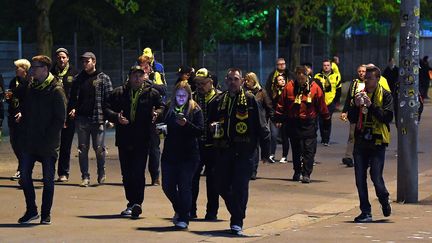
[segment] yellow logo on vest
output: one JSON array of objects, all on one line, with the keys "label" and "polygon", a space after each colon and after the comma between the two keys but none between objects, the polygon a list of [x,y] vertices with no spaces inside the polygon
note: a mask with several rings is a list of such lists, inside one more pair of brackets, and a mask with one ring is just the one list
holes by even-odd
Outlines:
[{"label": "yellow logo on vest", "polygon": [[68,76],[67,78],[67,82],[69,82],[69,83],[73,81],[73,76]]},{"label": "yellow logo on vest", "polygon": [[247,132],[248,127],[246,123],[244,122],[240,122],[236,124],[236,132],[240,134],[243,134]]}]

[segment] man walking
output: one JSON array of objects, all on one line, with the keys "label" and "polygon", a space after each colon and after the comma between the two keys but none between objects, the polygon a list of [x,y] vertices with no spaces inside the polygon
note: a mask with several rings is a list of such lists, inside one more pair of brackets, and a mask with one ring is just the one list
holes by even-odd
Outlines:
[{"label": "man walking", "polygon": [[82,180],[80,187],[88,187],[90,183],[90,177],[88,165],[88,154],[91,135],[93,148],[96,154],[97,166],[97,180],[99,184],[103,184],[106,178],[105,173],[105,147],[104,143],[105,131],[104,121],[105,123],[104,113],[106,106],[106,102],[112,90],[112,84],[109,76],[102,72],[96,70],[96,56],[91,52],[85,52],[81,57],[83,69],[77,76],[71,89],[71,93],[69,102],[71,110],[69,114],[71,118],[76,118],[76,122],[78,138],[79,161]]},{"label": "man walking", "polygon": [[361,214],[354,219],[355,222],[368,222],[372,221],[371,206],[368,198],[367,177],[367,170],[370,166],[370,176],[375,188],[376,194],[382,207],[383,216],[388,217],[391,213],[391,207],[389,203],[389,193],[386,188],[383,177],[383,172],[386,146],[390,143],[390,135],[389,124],[393,118],[393,111],[392,96],[390,92],[384,89],[378,82],[381,75],[380,71],[376,66],[366,67],[365,84],[365,88],[356,94],[348,112],[348,118],[351,122],[356,123],[354,149],[353,155],[354,159],[355,179],[360,201],[360,206]]},{"label": "man walking", "polygon": [[216,100],[221,91],[217,90],[213,85],[213,78],[210,72],[206,68],[202,68],[197,70],[194,82],[196,85],[196,90],[193,94],[193,98],[201,108],[204,116],[204,134],[199,138],[200,159],[200,163],[194,175],[192,182],[192,206],[190,212],[190,218],[197,218],[197,200],[199,192],[199,182],[202,169],[205,165],[207,200],[205,220],[217,220],[217,216],[219,205],[219,195],[217,191],[215,179],[215,167],[216,163],[215,159],[213,141],[213,137],[209,129],[209,119],[211,107],[214,106]]},{"label": "man walking", "polygon": [[325,96],[325,104],[327,105],[330,116],[330,125],[324,128],[323,119],[319,119],[319,126],[321,138],[321,143],[325,146],[329,146],[330,141],[331,129],[331,117],[336,108],[336,103],[338,102],[341,95],[341,86],[340,73],[332,71],[332,65],[330,60],[327,59],[322,62],[322,70],[313,77],[321,82]]},{"label": "man walking", "polygon": [[276,108],[275,118],[278,128],[282,126],[283,121],[288,128],[287,131],[291,140],[293,157],[293,164],[294,170],[293,181],[298,181],[302,180],[303,183],[310,183],[310,177],[313,167],[317,144],[316,125],[318,116],[322,117],[325,129],[330,125],[330,115],[324,100],[324,95],[321,89],[316,82],[310,80],[305,66],[298,66],[295,70],[296,80],[288,82],[283,91]]},{"label": "man walking", "polygon": [[40,55],[32,58],[30,75],[34,78],[32,84],[27,88],[24,103],[21,110],[17,117],[17,121],[21,126],[20,137],[19,141],[22,145],[21,166],[21,183],[24,193],[26,201],[26,213],[17,221],[21,224],[26,224],[31,221],[39,218],[37,207],[35,201],[35,192],[32,179],[32,172],[36,161],[42,162],[43,178],[43,188],[41,214],[41,224],[51,224],[51,209],[53,201],[54,191],[54,184],[55,164],[58,154],[60,143],[60,134],[66,118],[66,98],[61,84],[49,71],[51,67],[51,59],[46,56]]},{"label": "man walking", "polygon": [[[348,111],[354,96],[359,92],[364,89],[364,79],[366,71],[366,65],[361,64],[357,69],[358,78],[354,79],[351,83],[349,88],[345,102],[340,118],[343,121],[348,121]],[[353,167],[354,162],[353,161],[353,155],[354,139],[355,123],[350,123],[349,135],[348,139],[347,144],[345,155],[342,159],[342,163],[349,167]]]},{"label": "man walking", "polygon": [[243,221],[246,215],[246,207],[248,199],[249,183],[253,171],[255,154],[258,141],[262,138],[269,143],[269,130],[266,122],[265,113],[262,107],[258,104],[253,95],[242,88],[243,82],[242,73],[240,69],[234,68],[230,68],[227,73],[225,80],[228,90],[220,95],[216,103],[216,111],[211,113],[210,123],[215,122],[215,127],[214,144],[217,156],[216,174],[219,193],[225,201],[227,208],[231,215],[230,224],[231,232],[236,235],[242,235]]},{"label": "man walking", "polygon": [[[58,164],[58,182],[67,182],[69,178],[70,159],[71,149],[73,139],[75,131],[75,121],[71,118],[70,114],[70,109],[68,106],[67,113],[68,113],[65,124],[62,130],[61,135],[60,151],[59,155]],[[69,100],[72,83],[73,79],[77,72],[72,66],[69,62],[69,54],[67,49],[63,48],[58,48],[56,51],[56,57],[57,61],[53,67],[52,66],[51,72],[63,85],[63,86],[67,100]]]},{"label": "man walking", "polygon": [[145,81],[145,74],[143,69],[139,66],[133,66],[130,71],[128,83],[115,89],[109,99],[107,111],[107,116],[110,121],[116,124],[116,145],[118,149],[125,195],[128,202],[125,210],[120,213],[124,216],[130,216],[136,220],[142,212],[142,204],[144,199],[145,179],[145,172],[147,157],[149,150],[149,142],[152,132],[156,132],[151,127],[157,117],[163,113],[163,109],[161,97],[158,91]]}]

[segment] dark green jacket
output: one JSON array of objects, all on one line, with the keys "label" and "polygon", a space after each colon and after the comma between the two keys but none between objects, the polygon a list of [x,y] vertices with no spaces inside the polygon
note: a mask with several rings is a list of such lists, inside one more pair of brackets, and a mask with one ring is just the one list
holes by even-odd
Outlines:
[{"label": "dark green jacket", "polygon": [[43,157],[56,157],[57,159],[60,145],[60,136],[66,117],[66,97],[61,83],[55,78],[54,79],[51,84],[42,90],[37,90],[29,86],[26,91],[24,103],[22,109],[22,119],[20,122],[20,129],[21,129],[19,141],[22,147],[24,153],[30,154]]}]

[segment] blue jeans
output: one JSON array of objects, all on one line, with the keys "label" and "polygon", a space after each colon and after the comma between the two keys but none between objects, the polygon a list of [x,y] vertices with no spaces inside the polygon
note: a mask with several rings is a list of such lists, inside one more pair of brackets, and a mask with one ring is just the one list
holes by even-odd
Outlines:
[{"label": "blue jeans", "polygon": [[354,147],[353,158],[354,156],[355,179],[360,201],[360,208],[363,213],[371,213],[371,206],[368,198],[367,175],[367,170],[370,166],[370,176],[375,188],[376,195],[378,198],[380,203],[383,204],[388,203],[389,194],[385,186],[383,176],[383,172],[385,156],[385,146],[374,146],[373,148],[367,147],[362,147],[361,145],[355,144]]},{"label": "blue jeans", "polygon": [[53,201],[54,191],[54,183],[55,167],[56,157],[42,157],[33,155],[26,153],[22,153],[21,168],[21,182],[25,197],[27,211],[32,212],[37,212],[37,208],[35,200],[36,197],[32,178],[32,174],[35,162],[39,160],[42,164],[43,176],[43,188],[42,201],[41,214],[44,218],[50,214]]},{"label": "blue jeans", "polygon": [[285,130],[285,123],[281,128],[277,128],[274,122],[270,121],[271,143],[270,141],[270,155],[275,155],[278,142],[279,136],[281,136],[282,142],[282,157],[287,157],[289,150],[289,141],[287,132]]},{"label": "blue jeans", "polygon": [[191,208],[192,202],[192,180],[195,172],[198,165],[198,160],[184,163],[175,163],[178,161],[162,161],[161,167],[162,169],[162,188],[165,194],[172,204],[174,210],[179,216],[178,221],[189,223],[189,213]]},{"label": "blue jeans", "polygon": [[105,128],[104,124],[92,123],[90,119],[86,117],[78,116],[76,122],[76,127],[78,138],[79,161],[82,179],[90,179],[88,160],[88,154],[90,143],[90,135],[92,139],[92,144],[96,155],[97,165],[97,169],[98,177],[101,177],[105,175],[105,147],[104,143],[105,133]]}]

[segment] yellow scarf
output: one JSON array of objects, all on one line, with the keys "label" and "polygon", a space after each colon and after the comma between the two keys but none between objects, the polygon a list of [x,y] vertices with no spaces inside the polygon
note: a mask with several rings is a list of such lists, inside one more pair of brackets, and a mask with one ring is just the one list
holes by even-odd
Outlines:
[{"label": "yellow scarf", "polygon": [[58,74],[59,80],[62,81],[62,79],[66,74],[69,68],[69,64],[68,62],[65,68],[64,68],[62,72]]},{"label": "yellow scarf", "polygon": [[205,95],[205,102],[206,104],[213,98],[216,93],[215,89],[211,88],[213,89]]},{"label": "yellow scarf", "polygon": [[135,119],[137,108],[139,98],[143,92],[144,88],[144,85],[139,88],[139,89],[134,91],[132,88],[130,92],[131,98],[131,106],[130,117],[132,123],[133,121],[134,123]]},{"label": "yellow scarf", "polygon": [[[365,124],[364,122],[364,127],[367,127],[372,128],[372,135],[376,135],[377,139],[375,139],[375,145],[389,144],[390,142],[390,133],[389,129],[385,123],[379,122],[373,115],[372,118],[372,122],[368,121],[368,113],[366,113],[364,118]],[[373,98],[373,104],[377,107],[382,107],[383,103],[383,87],[379,84],[377,84],[377,86],[373,94],[368,93],[369,98]]]},{"label": "yellow scarf", "polygon": [[44,82],[40,83],[32,83],[31,87],[37,90],[42,90],[44,89],[51,84],[54,79],[54,77],[50,72],[47,78]]},{"label": "yellow scarf", "polygon": [[178,114],[179,113],[183,113],[186,103],[180,106],[176,106],[174,109],[174,111]]}]

